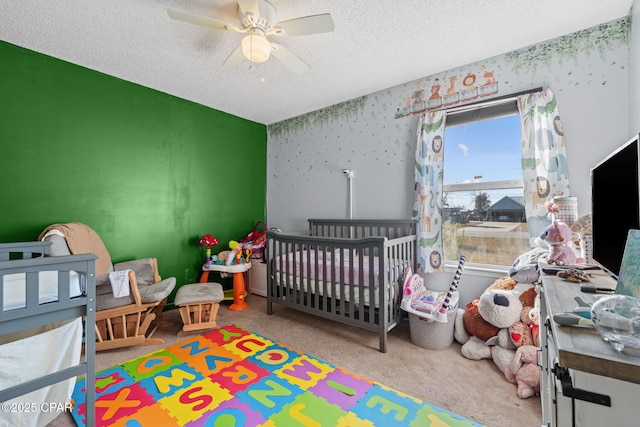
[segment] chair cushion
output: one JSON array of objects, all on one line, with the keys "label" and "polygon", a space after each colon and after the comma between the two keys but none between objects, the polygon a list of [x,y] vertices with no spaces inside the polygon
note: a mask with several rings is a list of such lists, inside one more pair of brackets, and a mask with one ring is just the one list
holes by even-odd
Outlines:
[{"label": "chair cushion", "polygon": [[68,247],[65,238],[62,236],[53,234],[45,237],[43,240],[53,243],[50,248],[50,256],[65,256],[72,255]]},{"label": "chair cushion", "polygon": [[208,302],[219,302],[224,300],[224,292],[222,286],[218,283],[211,282],[207,283],[188,284],[181,286],[178,290],[174,302],[175,305],[184,305],[193,303]]},{"label": "chair cushion", "polygon": [[112,287],[107,275],[101,275],[98,277],[103,278],[106,276],[106,280],[101,280],[100,283],[96,282],[96,308],[98,311],[133,304],[135,301],[132,295],[116,298],[113,295]]},{"label": "chair cushion", "polygon": [[176,279],[174,277],[170,277],[159,282],[151,285],[143,286],[138,287],[142,303],[155,303],[161,301],[169,296],[175,287],[176,283]]},{"label": "chair cushion", "polygon": [[155,273],[152,260],[151,258],[142,259],[129,261],[114,264],[114,270],[119,271],[129,269],[133,270],[136,276],[136,280],[139,288],[149,285],[153,285],[155,282]]}]

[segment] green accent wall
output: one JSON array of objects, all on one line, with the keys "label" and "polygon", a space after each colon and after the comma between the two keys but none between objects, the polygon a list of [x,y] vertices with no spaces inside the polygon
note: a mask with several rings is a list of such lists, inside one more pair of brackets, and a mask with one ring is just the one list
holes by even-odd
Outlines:
[{"label": "green accent wall", "polygon": [[211,232],[221,243],[212,252],[226,249],[228,241],[245,236],[257,221],[264,219],[266,194],[266,126],[0,41],[0,242],[36,240],[41,230],[52,223],[80,221],[98,231],[115,262],[144,257],[157,257],[161,276],[175,276],[179,285],[198,279],[205,251],[196,243],[201,235]]}]

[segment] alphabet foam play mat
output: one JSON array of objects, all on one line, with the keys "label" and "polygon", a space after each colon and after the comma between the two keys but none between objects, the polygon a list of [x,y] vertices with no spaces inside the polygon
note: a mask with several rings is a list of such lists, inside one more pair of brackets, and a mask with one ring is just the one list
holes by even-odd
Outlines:
[{"label": "alphabet foam play mat", "polygon": [[[230,325],[186,340],[100,372],[96,376],[95,426],[345,426],[480,426],[475,422],[352,373],[313,357],[299,352],[235,325]],[[77,382],[72,398],[75,407],[71,415],[79,426],[85,425],[84,378]]]}]

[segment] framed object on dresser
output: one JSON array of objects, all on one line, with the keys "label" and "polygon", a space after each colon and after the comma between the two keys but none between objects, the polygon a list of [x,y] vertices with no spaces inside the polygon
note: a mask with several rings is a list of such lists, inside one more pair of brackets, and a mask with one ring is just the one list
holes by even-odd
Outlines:
[{"label": "framed object on dresser", "polygon": [[632,296],[636,298],[640,298],[640,230],[631,229],[628,233],[617,283],[616,292],[618,294]]}]

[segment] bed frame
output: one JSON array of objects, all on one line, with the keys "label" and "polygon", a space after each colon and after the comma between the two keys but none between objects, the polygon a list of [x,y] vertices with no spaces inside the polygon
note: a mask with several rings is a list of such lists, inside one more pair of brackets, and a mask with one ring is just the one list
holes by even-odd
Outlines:
[{"label": "bed frame", "polygon": [[[379,352],[387,352],[387,333],[399,323],[403,316],[400,306],[405,267],[410,267],[416,272],[416,220],[371,220],[309,219],[310,236],[287,234],[272,230],[267,232],[266,258],[267,262],[267,314],[273,314],[273,304],[278,304],[346,324],[377,332],[379,336]],[[287,260],[291,253],[302,259],[299,265]],[[326,263],[318,263],[318,259],[327,259]],[[373,265],[380,274],[375,276]],[[371,267],[367,272],[366,263]],[[368,286],[373,282],[378,286]]]},{"label": "bed frame", "polygon": [[[57,322],[84,317],[87,325],[95,325],[95,265],[96,255],[90,254],[52,257],[48,256],[51,242],[26,242],[22,243],[0,243],[0,335],[16,332]],[[88,326],[85,330],[84,345],[84,361],[76,365],[15,386],[0,390],[0,403],[19,396],[79,375],[86,375],[87,384],[95,384],[95,329]],[[26,272],[26,303],[24,308],[4,311],[4,275]],[[58,301],[41,304],[39,303],[39,271],[58,271]],[[86,425],[94,425],[95,407],[95,387],[86,387]],[[76,271],[80,277],[80,284],[83,294],[76,297],[69,296],[70,271]]]}]

